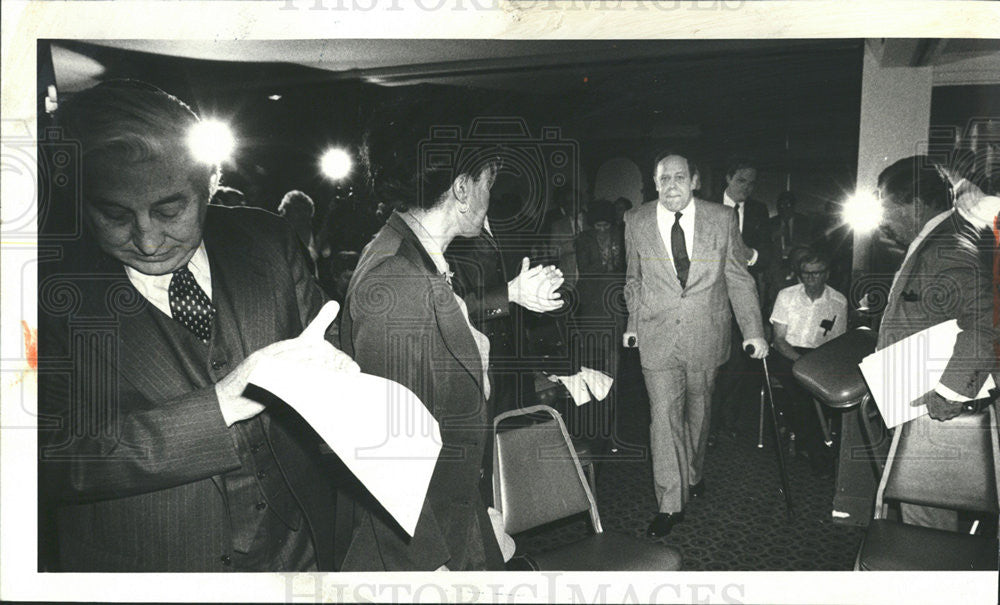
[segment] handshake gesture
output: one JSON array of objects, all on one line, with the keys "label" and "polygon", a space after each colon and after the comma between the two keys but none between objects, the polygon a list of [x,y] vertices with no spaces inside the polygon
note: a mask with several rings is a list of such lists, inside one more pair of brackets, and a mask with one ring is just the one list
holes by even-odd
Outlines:
[{"label": "handshake gesture", "polygon": [[523,257],[520,274],[508,283],[508,298],[511,303],[517,304],[531,311],[542,313],[553,311],[562,307],[563,303],[560,295],[555,292],[564,282],[563,274],[559,269],[551,265],[529,268],[530,264],[529,258]]}]

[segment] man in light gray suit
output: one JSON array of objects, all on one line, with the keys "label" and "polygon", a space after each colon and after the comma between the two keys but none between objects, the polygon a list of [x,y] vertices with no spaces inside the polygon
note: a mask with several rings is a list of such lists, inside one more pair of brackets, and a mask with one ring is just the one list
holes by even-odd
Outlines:
[{"label": "man in light gray suit", "polygon": [[693,191],[698,188],[698,171],[682,154],[661,154],[654,166],[658,203],[647,203],[626,214],[627,281],[625,292],[630,321],[624,339],[625,346],[638,346],[650,401],[651,417],[651,447],[658,512],[647,532],[651,537],[666,535],[679,520],[688,496],[699,497],[704,491],[702,472],[710,418],[710,405],[717,369],[730,355],[730,319],[734,312],[746,345],[753,345],[753,358],[761,359],[768,353],[754,281],[747,270],[747,251],[741,240],[734,214],[726,207],[694,198]]}]

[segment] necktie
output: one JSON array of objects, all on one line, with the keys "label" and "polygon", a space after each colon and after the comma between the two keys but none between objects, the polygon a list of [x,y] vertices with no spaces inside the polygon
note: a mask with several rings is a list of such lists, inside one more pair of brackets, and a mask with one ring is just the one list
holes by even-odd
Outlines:
[{"label": "necktie", "polygon": [[187,265],[173,273],[168,289],[170,310],[174,319],[187,328],[205,343],[209,342],[211,335],[212,321],[216,311],[207,295],[198,284]]},{"label": "necktie", "polygon": [[686,282],[688,277],[690,262],[686,248],[684,231],[679,222],[682,216],[682,212],[675,212],[675,221],[671,230],[671,249],[677,275],[682,288],[686,287]]},{"label": "necktie", "polygon": [[742,204],[737,203],[734,207],[734,209],[738,231],[742,232],[741,217],[741,213],[740,209]]}]

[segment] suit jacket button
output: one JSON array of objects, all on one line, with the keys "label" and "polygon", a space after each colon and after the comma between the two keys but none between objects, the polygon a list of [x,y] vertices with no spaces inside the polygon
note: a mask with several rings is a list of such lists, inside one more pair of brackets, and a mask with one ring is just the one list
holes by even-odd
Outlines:
[{"label": "suit jacket button", "polygon": [[265,510],[267,507],[267,503],[264,501],[260,501],[262,502],[258,502],[255,506],[256,510],[261,511]]},{"label": "suit jacket button", "polygon": [[211,366],[213,370],[219,370],[227,365],[226,360],[216,359],[211,362]]},{"label": "suit jacket button", "polygon": [[231,559],[230,555],[226,554],[225,554],[220,557],[220,559],[223,564],[223,565],[230,566],[231,564]]},{"label": "suit jacket button", "polygon": [[679,325],[681,322],[678,318],[675,322],[675,324]]},{"label": "suit jacket button", "polygon": [[259,471],[256,475],[258,479],[262,480],[266,478],[268,474],[264,471]]}]

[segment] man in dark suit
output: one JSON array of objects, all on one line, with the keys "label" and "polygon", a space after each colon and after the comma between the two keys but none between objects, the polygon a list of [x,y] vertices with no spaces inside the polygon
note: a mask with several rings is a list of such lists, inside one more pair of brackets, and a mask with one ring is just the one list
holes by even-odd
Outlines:
[{"label": "man in dark suit", "polygon": [[[942,422],[926,423],[928,430],[948,430],[947,421],[960,413],[964,402],[976,397],[990,373],[997,371],[999,363],[993,349],[999,335],[993,321],[993,247],[992,220],[975,214],[963,203],[952,209],[954,190],[945,170],[926,156],[914,156],[897,161],[879,175],[878,184],[883,213],[879,234],[881,244],[906,256],[892,284],[879,330],[876,349],[880,350],[923,330],[956,318],[960,330],[949,362],[938,384],[912,405],[926,405],[931,418]],[[957,511],[903,504],[901,510],[904,523],[958,531]],[[966,191],[974,185],[956,177]]]},{"label": "man in dark suit", "polygon": [[753,358],[761,358],[767,354],[756,288],[746,267],[747,261],[734,214],[720,205],[693,198],[693,190],[698,187],[698,173],[685,156],[671,153],[661,155],[655,165],[655,182],[659,198],[626,214],[627,275],[625,292],[629,316],[624,346],[637,342],[650,401],[651,420],[650,435],[658,512],[648,530],[649,536],[664,536],[679,519],[689,496],[704,493],[702,470],[710,420],[712,392],[717,369],[731,354],[729,321],[734,313],[745,339],[741,344],[754,346]]},{"label": "man in dark suit", "polygon": [[[726,186],[723,196],[723,205],[731,209],[737,219],[750,271],[758,287],[758,295],[763,298],[763,277],[772,257],[769,233],[768,210],[764,204],[751,198],[757,177],[757,168],[749,159],[737,157],[729,160],[725,174]],[[734,436],[740,426],[740,410],[748,407],[760,385],[760,375],[740,346],[743,339],[737,323],[734,319],[731,323],[731,336],[732,350],[728,361],[720,367],[712,403],[713,407],[712,414],[713,425],[709,440],[711,446],[720,430],[725,435]]]},{"label": "man in dark suit", "polygon": [[[320,364],[331,371],[357,369],[352,360],[320,337],[337,310],[322,307],[324,298],[305,268],[295,236],[280,218],[254,209],[208,206],[219,168],[194,159],[185,137],[200,121],[184,103],[157,88],[134,81],[114,81],[78,93],[58,111],[66,139],[80,142],[85,236],[63,249],[64,259],[40,283],[42,373],[40,380],[40,488],[57,521],[59,558],[50,568],[66,571],[288,571],[333,569],[333,485],[320,458],[318,438],[296,413],[276,402],[266,407],[246,391],[248,375],[265,355]],[[72,292],[74,305],[61,305],[61,293]],[[319,313],[307,337],[296,338]]]}]

